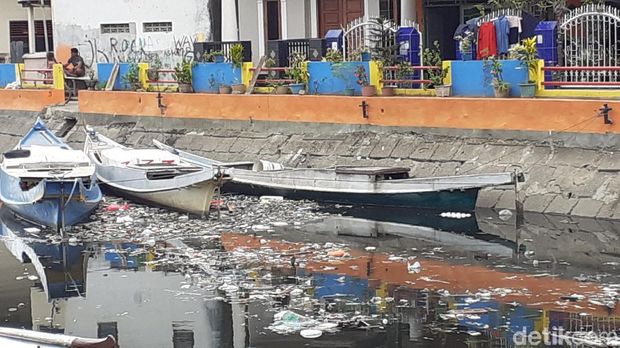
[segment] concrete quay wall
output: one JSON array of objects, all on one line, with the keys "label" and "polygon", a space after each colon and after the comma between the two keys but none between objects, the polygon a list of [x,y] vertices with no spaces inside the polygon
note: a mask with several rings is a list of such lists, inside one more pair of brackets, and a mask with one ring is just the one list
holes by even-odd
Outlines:
[{"label": "concrete quay wall", "polygon": [[[620,153],[606,148],[567,147],[560,141],[521,139],[515,137],[488,137],[465,131],[459,134],[453,130],[451,135],[417,129],[359,125],[294,123],[290,122],[244,121],[126,116],[117,116],[79,113],[74,110],[51,108],[42,113],[6,111],[0,112],[0,122],[4,125],[0,133],[0,148],[4,151],[12,147],[29,128],[39,114],[54,130],[61,130],[66,124],[66,118],[76,118],[78,123],[65,135],[67,140],[74,148],[81,148],[84,140],[83,124],[93,125],[102,133],[126,145],[138,147],[150,147],[152,139],[162,140],[179,148],[223,161],[267,160],[280,162],[293,167],[324,167],[338,165],[404,166],[412,168],[412,174],[418,177],[520,170],[526,174],[526,182],[519,187],[519,194],[526,211],[532,212],[620,220]],[[480,208],[513,209],[515,198],[512,186],[482,191],[478,204]]]}]

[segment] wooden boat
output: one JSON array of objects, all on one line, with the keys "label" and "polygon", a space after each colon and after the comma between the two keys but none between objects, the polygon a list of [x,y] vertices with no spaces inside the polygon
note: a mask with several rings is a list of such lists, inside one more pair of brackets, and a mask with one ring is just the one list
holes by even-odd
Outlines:
[{"label": "wooden boat", "polygon": [[280,165],[264,161],[257,162],[223,163],[182,151],[154,140],[155,146],[178,156],[188,162],[208,168],[221,167],[226,168],[232,179],[222,188],[226,191],[257,195],[276,195],[294,199],[308,199],[336,203],[362,205],[395,206],[452,211],[474,211],[479,191],[486,187],[514,184],[518,176],[511,172],[483,174],[420,178],[410,177],[409,168],[361,167],[339,167],[323,169],[306,169],[284,168]]},{"label": "wooden boat", "polygon": [[37,120],[32,128],[12,151],[4,153],[2,164],[0,168],[0,199],[13,211],[25,219],[35,223],[59,230],[86,220],[103,198],[95,177],[95,166],[82,151],[73,150],[49,130],[41,120]]},{"label": "wooden boat", "polygon": [[84,151],[96,165],[98,180],[114,193],[137,201],[182,211],[201,216],[208,214],[212,198],[222,182],[226,179],[225,174],[213,167],[206,167],[193,164],[169,152],[158,149],[134,149],[123,146],[87,127],[87,134]]},{"label": "wooden boat", "polygon": [[119,348],[113,336],[107,336],[106,338],[94,339],[83,338],[58,334],[47,333],[28,330],[0,327],[0,347],[29,348],[54,348],[58,347],[79,348]]}]

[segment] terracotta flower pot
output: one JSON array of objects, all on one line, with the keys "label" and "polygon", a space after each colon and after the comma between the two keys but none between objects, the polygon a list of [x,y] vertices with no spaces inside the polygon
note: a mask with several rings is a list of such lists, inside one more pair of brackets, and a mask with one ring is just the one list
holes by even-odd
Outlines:
[{"label": "terracotta flower pot", "polygon": [[382,88],[382,92],[381,95],[384,96],[395,96],[395,91],[396,87],[392,86],[385,86]]},{"label": "terracotta flower pot", "polygon": [[220,86],[219,89],[219,93],[222,94],[231,94],[232,92],[232,88],[229,86]]},{"label": "terracotta flower pot", "polygon": [[376,96],[377,92],[376,88],[374,85],[371,85],[367,86],[362,86],[362,96],[367,97]]}]

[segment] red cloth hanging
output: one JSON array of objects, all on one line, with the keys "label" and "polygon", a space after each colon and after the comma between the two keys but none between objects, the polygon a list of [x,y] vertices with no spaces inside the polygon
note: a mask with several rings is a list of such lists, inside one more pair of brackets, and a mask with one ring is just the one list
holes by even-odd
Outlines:
[{"label": "red cloth hanging", "polygon": [[492,22],[488,22],[481,25],[479,30],[478,41],[478,51],[477,58],[482,59],[497,55],[497,44],[495,24]]}]

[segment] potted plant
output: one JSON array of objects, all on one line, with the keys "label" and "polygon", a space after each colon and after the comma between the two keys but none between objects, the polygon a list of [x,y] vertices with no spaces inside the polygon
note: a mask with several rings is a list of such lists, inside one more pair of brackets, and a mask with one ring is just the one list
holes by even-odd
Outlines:
[{"label": "potted plant", "polygon": [[324,60],[327,62],[335,63],[339,63],[343,61],[343,56],[342,54],[338,49],[328,48]]},{"label": "potted plant", "polygon": [[208,62],[222,63],[225,62],[225,53],[221,50],[211,50],[208,52],[204,52],[203,57],[203,61]]},{"label": "potted plant", "polygon": [[230,94],[232,93],[232,89],[231,86],[223,84],[222,83],[219,87],[219,94]]},{"label": "potted plant", "polygon": [[526,83],[520,83],[521,97],[528,98],[534,97],[536,92],[536,85],[535,81],[531,80],[530,77],[536,75],[536,71],[538,67],[538,55],[535,38],[530,38],[522,40],[522,43],[516,45],[510,49],[510,57],[514,59],[518,59],[525,68],[527,68],[528,75],[528,79]]},{"label": "potted plant", "polygon": [[[230,59],[234,69],[242,69],[243,65],[243,53],[244,49],[242,44],[233,44],[230,49]],[[246,86],[242,83],[236,83],[231,86],[232,90],[232,93],[237,94],[245,94]],[[235,78],[235,82],[239,82],[237,78]]]},{"label": "potted plant", "polygon": [[489,70],[489,74],[484,76],[490,75],[492,80],[491,83],[493,87],[494,92],[494,96],[498,98],[506,98],[509,96],[510,88],[510,84],[503,80],[503,67],[501,63],[495,56],[491,56],[489,59],[484,62],[484,67]]},{"label": "potted plant", "polygon": [[440,47],[438,41],[434,41],[434,48],[426,48],[423,52],[423,61],[429,66],[434,67],[434,69],[428,70],[429,79],[434,87],[436,96],[441,97],[449,97],[451,93],[451,86],[443,84],[448,73],[448,69],[443,67],[443,62],[440,53]]},{"label": "potted plant", "polygon": [[88,90],[95,90],[95,86],[96,86],[98,81],[97,80],[95,77],[95,73],[94,70],[89,70],[88,72],[89,80],[85,80],[85,83]]},{"label": "potted plant", "polygon": [[290,90],[289,85],[286,84],[282,82],[273,82],[269,84],[274,88],[275,95],[276,94],[282,95],[287,94],[291,93],[290,92]]},{"label": "potted plant", "polygon": [[177,63],[174,69],[173,77],[177,81],[179,88],[179,92],[184,93],[193,93],[192,84],[192,68],[196,64],[188,60],[184,59],[181,62]]},{"label": "potted plant", "polygon": [[149,68],[147,70],[147,77],[149,81],[155,81],[159,80],[159,70],[161,70],[163,65],[161,61],[158,56],[155,56],[153,62],[149,64]]},{"label": "potted plant", "polygon": [[367,62],[371,60],[371,53],[369,49],[370,48],[364,47],[361,50],[360,55],[361,61]]},{"label": "potted plant", "polygon": [[122,79],[124,83],[126,89],[133,91],[142,90],[142,85],[140,81],[139,74],[139,66],[136,64],[130,64],[127,73],[123,75]]},{"label": "potted plant", "polygon": [[365,67],[362,65],[357,65],[355,72],[355,76],[357,80],[358,85],[360,85],[362,89],[362,96],[366,97],[375,96],[377,92],[375,85],[370,85],[367,73]]},{"label": "potted plant", "polygon": [[464,37],[459,41],[459,50],[461,55],[461,59],[464,61],[468,61],[473,59],[472,44],[472,35],[468,35]]},{"label": "potted plant", "polygon": [[289,58],[290,66],[288,72],[288,76],[296,82],[289,85],[292,94],[300,94],[303,90],[305,93],[305,87],[309,77],[308,73],[304,65],[306,59],[304,55],[295,51]]}]

